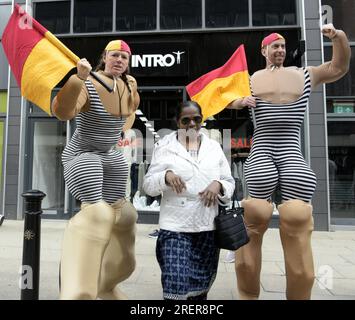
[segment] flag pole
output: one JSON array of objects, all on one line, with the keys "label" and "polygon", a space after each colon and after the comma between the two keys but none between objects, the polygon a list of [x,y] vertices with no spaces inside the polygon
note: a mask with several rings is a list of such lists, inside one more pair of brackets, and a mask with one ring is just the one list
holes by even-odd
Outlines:
[{"label": "flag pole", "polygon": [[[80,59],[77,55],[76,55],[63,43],[57,38],[54,34],[47,30],[45,34],[46,39],[65,54],[68,58],[76,64]],[[113,90],[113,88],[110,88],[97,74],[92,71],[89,74],[103,86],[107,91],[111,93]]]},{"label": "flag pole", "polygon": [[110,88],[97,74],[92,71],[90,71],[90,75],[98,82],[109,92],[112,93],[114,88]]}]

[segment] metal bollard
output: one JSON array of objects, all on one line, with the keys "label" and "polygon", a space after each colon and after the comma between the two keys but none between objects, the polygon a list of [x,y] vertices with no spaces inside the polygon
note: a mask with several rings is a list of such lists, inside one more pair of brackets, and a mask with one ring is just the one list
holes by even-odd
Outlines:
[{"label": "metal bollard", "polygon": [[24,228],[23,250],[22,265],[22,274],[20,280],[21,296],[21,300],[38,300],[39,296],[39,283],[40,261],[40,247],[41,225],[41,215],[42,211],[41,207],[41,203],[46,194],[38,190],[30,190],[21,194],[25,201]]}]

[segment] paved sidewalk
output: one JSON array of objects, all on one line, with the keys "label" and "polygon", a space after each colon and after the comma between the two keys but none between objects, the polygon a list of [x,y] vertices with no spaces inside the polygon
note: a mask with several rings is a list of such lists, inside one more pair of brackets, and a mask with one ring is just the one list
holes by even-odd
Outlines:
[{"label": "paved sidewalk", "polygon": [[[315,265],[317,276],[312,295],[312,299],[348,299],[355,300],[355,231],[337,231],[333,232],[313,232],[313,246]],[[155,257],[155,240],[146,236],[158,226],[154,225],[138,224],[136,247],[137,267],[134,273],[120,287],[131,299],[144,300],[162,299],[162,292],[160,282],[160,270]],[[20,299],[20,290],[18,286],[20,265],[22,260],[23,221],[6,220],[0,229],[0,300]],[[67,221],[42,220],[41,251],[40,300],[58,299],[58,270],[63,232]],[[285,299],[285,274],[281,244],[277,229],[269,229],[265,235],[263,247],[263,263],[261,281],[262,289],[260,298],[270,300]],[[236,287],[236,278],[233,263],[223,263],[226,251],[222,250],[217,278],[209,294],[209,299],[233,300],[238,299]],[[327,288],[323,287],[321,283],[325,283]],[[324,274],[331,276],[326,278]]]}]

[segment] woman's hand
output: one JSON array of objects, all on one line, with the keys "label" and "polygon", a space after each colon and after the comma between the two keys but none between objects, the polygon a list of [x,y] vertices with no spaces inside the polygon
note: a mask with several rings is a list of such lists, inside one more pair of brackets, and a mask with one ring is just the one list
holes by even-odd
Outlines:
[{"label": "woman's hand", "polygon": [[88,77],[92,68],[90,64],[87,60],[86,58],[82,58],[84,59],[80,59],[77,64],[77,75],[80,79],[85,81]]},{"label": "woman's hand", "polygon": [[199,193],[200,196],[205,206],[209,207],[213,205],[213,206],[217,204],[217,199],[222,187],[221,183],[217,181],[213,181],[207,188],[200,192]]},{"label": "woman's hand", "polygon": [[186,191],[186,185],[184,181],[179,176],[168,170],[165,175],[165,181],[168,186],[172,187],[173,191],[178,194],[182,193],[185,189]]}]

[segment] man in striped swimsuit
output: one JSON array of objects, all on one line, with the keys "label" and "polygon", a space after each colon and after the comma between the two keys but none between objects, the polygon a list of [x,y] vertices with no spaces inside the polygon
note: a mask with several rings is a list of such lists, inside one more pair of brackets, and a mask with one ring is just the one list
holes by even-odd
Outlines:
[{"label": "man in striped swimsuit", "polygon": [[121,299],[126,297],[117,289],[116,285],[127,278],[133,271],[135,267],[134,245],[135,241],[135,225],[137,218],[137,212],[129,201],[125,200],[128,167],[123,155],[114,148],[118,141],[128,117],[132,118],[139,104],[139,96],[135,79],[127,74],[128,65],[131,53],[129,46],[122,39],[109,42],[102,55],[101,61],[97,69],[99,77],[114,90],[110,93],[89,75],[92,67],[86,59],[81,59],[77,65],[77,74],[70,77],[53,101],[52,106],[53,114],[61,120],[70,120],[75,118],[77,127],[69,143],[62,154],[65,181],[68,188],[75,198],[81,201],[81,211],[71,218],[64,234],[61,263],[61,299]]},{"label": "man in striped swimsuit", "polygon": [[245,174],[250,197],[243,201],[246,223],[250,233],[250,242],[236,252],[236,267],[239,295],[241,299],[258,299],[260,291],[261,251],[263,235],[267,229],[274,209],[269,199],[278,184],[282,194],[282,204],[278,206],[280,222],[279,230],[284,253],[287,284],[286,293],[287,299],[310,299],[315,275],[314,270],[311,243],[311,235],[313,228],[312,206],[310,202],[316,186],[316,176],[302,156],[299,139],[300,129],[311,90],[320,84],[336,81],[348,72],[351,52],[346,35],[342,30],[337,30],[331,24],[323,26],[322,33],[333,41],[333,59],[319,66],[303,68],[283,67],[286,52],[285,39],[279,34],[273,33],[263,39],[261,53],[266,59],[266,68],[253,74],[251,81],[252,96],[233,101],[227,108],[239,109],[246,107],[255,108],[255,124],[252,149],[245,166]]}]

